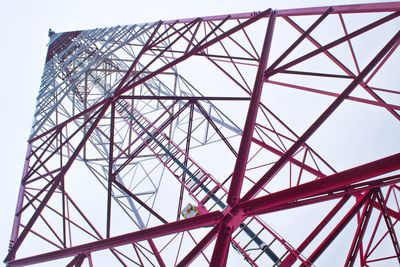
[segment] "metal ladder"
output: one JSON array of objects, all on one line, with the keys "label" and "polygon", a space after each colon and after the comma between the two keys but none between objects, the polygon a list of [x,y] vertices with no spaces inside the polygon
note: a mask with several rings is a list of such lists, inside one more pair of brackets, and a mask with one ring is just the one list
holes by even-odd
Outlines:
[{"label": "metal ladder", "polygon": [[[222,202],[221,198],[226,195],[227,191],[218,181],[203,169],[191,158],[187,155],[187,164],[182,164],[185,160],[185,152],[176,144],[163,132],[149,121],[135,109],[126,101],[123,100],[116,103],[116,110],[126,121],[134,132],[142,139],[144,143],[164,165],[178,179],[180,183],[184,185],[189,194],[194,198],[197,203],[201,203],[201,199],[209,196],[216,202]],[[221,188],[222,196],[219,197],[212,193],[208,188],[215,188]],[[187,178],[184,180],[184,175]]]},{"label": "metal ladder", "polygon": [[[214,178],[197,164],[194,160],[187,156],[187,165],[183,164],[185,157],[184,151],[176,144],[160,129],[155,126],[138,111],[125,100],[120,100],[116,105],[116,111],[124,118],[131,128],[143,141],[145,145],[137,149],[143,149],[146,145],[164,165],[184,186],[189,194],[196,202],[204,207],[205,200],[212,199],[214,202],[209,210],[217,206],[223,209],[227,207],[224,201],[228,191]],[[257,224],[257,227],[262,229],[255,233],[249,226],[250,222],[241,224],[237,234],[233,238],[233,247],[240,252],[251,265],[257,266],[256,261],[260,258],[262,254],[266,254],[276,267],[285,255],[278,257],[269,247],[274,244],[277,238],[272,236],[272,241],[265,243],[261,238],[267,231],[263,225],[254,220],[251,224]],[[255,257],[251,257],[245,252],[251,243],[257,245],[260,252]],[[247,242],[243,248],[235,239],[246,240],[242,237],[247,235]],[[183,179],[185,173],[187,179]],[[213,187],[213,190],[208,189]]]}]

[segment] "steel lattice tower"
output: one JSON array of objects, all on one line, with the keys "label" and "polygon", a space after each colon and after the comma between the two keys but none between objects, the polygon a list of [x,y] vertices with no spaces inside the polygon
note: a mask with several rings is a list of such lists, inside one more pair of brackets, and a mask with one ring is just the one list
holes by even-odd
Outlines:
[{"label": "steel lattice tower", "polygon": [[167,21],[62,33],[49,32],[50,41],[25,161],[8,255],[5,260],[9,267],[48,263],[52,266],[268,266],[314,266],[398,266],[400,259],[399,233],[400,205],[400,99],[399,72],[400,2],[277,10]]}]

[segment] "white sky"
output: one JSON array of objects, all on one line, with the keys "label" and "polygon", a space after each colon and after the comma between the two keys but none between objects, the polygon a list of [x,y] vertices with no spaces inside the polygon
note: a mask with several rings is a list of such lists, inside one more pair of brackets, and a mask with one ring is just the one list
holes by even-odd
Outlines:
[{"label": "white sky", "polygon": [[35,101],[39,86],[47,49],[46,45],[48,41],[47,30],[51,28],[58,32],[154,21],[161,19],[173,19],[264,10],[271,7],[276,9],[312,6],[373,2],[386,2],[384,1],[348,1],[344,0],[332,1],[298,1],[280,0],[274,1],[262,0],[248,0],[244,1],[232,0],[226,0],[180,1],[176,0],[164,1],[157,0],[151,1],[115,0],[111,1],[99,0],[88,0],[84,1],[74,0],[67,1],[57,0],[39,0],[35,1],[23,0],[0,0],[0,21],[2,36],[0,43],[1,58],[0,71],[1,89],[0,119],[1,123],[0,134],[0,178],[2,182],[0,189],[0,255],[1,261],[5,257],[7,250],[19,184],[26,147],[26,142],[30,129],[33,116]]}]

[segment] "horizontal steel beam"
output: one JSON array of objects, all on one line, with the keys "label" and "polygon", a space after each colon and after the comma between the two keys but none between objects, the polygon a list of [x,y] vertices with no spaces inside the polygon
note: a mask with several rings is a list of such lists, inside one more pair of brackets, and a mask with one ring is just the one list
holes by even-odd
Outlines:
[{"label": "horizontal steel beam", "polygon": [[240,206],[246,215],[256,215],[265,213],[276,207],[306,198],[333,191],[339,188],[358,182],[400,169],[400,153],[384,158],[331,175],[324,178],[303,184],[296,187],[287,189],[258,198],[241,203]]},{"label": "horizontal steel beam", "polygon": [[198,101],[225,101],[223,100],[230,101],[249,101],[251,97],[224,97],[204,96],[144,96],[129,95],[125,96],[118,97],[121,99],[130,99],[151,100],[179,100]]},{"label": "horizontal steel beam", "polygon": [[[389,2],[387,3],[382,3],[360,4],[346,5],[334,6],[333,9],[332,14],[356,13],[377,12],[387,12],[396,11],[400,9],[400,2]],[[299,16],[316,15],[324,13],[329,7],[327,5],[323,7],[299,8],[277,10],[276,14],[278,17],[287,16]],[[260,12],[247,12],[245,13],[230,14],[230,20],[246,19],[251,17]],[[225,19],[228,15],[219,15],[217,16],[211,16],[201,17],[202,21],[216,21]],[[178,20],[179,23],[188,23],[199,18],[187,18]],[[172,24],[177,22],[177,20],[166,20],[162,22],[165,24]]]},{"label": "horizontal steel beam", "polygon": [[[400,10],[400,2],[390,2],[388,3],[378,3],[362,4],[344,5],[336,6],[332,7],[332,11],[331,14],[365,13],[376,12],[392,12]],[[316,15],[321,14],[325,12],[329,6],[323,7],[300,8],[281,10],[276,11],[278,16],[301,16]]]},{"label": "horizontal steel beam", "polygon": [[92,252],[116,247],[141,241],[159,237],[176,233],[180,233],[186,231],[202,227],[215,225],[217,223],[223,218],[222,212],[216,211],[210,213],[183,220],[154,227],[118,236],[113,237],[106,239],[80,245],[50,252],[34,256],[11,261],[7,263],[7,266],[22,266],[34,264],[75,256],[84,253],[90,253]]}]

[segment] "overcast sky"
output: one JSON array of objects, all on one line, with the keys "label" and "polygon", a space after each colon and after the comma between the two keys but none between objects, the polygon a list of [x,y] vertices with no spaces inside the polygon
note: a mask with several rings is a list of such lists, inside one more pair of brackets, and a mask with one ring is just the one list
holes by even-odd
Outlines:
[{"label": "overcast sky", "polygon": [[0,0],[0,21],[2,36],[0,43],[1,59],[0,69],[1,91],[0,119],[1,123],[0,134],[0,178],[2,182],[0,189],[0,256],[2,260],[6,254],[23,162],[26,146],[26,142],[30,129],[34,111],[34,107],[44,63],[48,39],[47,32],[50,27],[57,32],[94,28],[154,21],[161,19],[171,19],[264,10],[271,7],[278,9],[310,6],[329,5],[369,2],[385,2],[383,1],[296,1],[282,0],[278,1],[256,0],[240,1],[236,0],[170,1],[140,1],[116,0],[112,1],[98,0],[77,1],[79,0],[62,1],[39,0],[35,1],[21,0],[6,1]]}]

